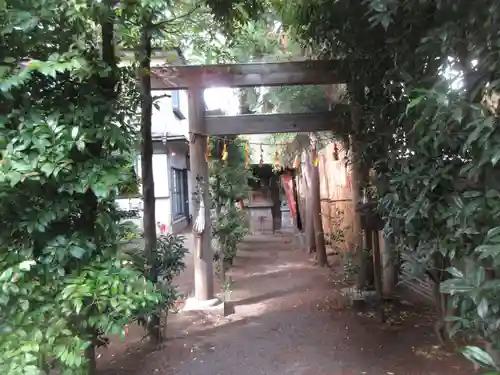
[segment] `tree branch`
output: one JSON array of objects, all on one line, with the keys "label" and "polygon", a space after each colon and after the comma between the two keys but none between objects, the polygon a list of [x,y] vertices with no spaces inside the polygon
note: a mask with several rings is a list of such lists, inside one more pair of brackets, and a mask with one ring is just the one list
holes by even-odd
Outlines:
[{"label": "tree branch", "polygon": [[191,10],[179,16],[168,19],[164,21],[158,22],[151,25],[152,28],[164,27],[175,22],[188,17],[193,14],[196,10],[200,9],[202,4],[200,1],[198,4],[194,6]]},{"label": "tree branch", "polygon": [[168,97],[172,97],[171,96],[170,94],[162,94],[164,95],[154,96],[152,97],[152,101],[153,103],[158,100]]}]

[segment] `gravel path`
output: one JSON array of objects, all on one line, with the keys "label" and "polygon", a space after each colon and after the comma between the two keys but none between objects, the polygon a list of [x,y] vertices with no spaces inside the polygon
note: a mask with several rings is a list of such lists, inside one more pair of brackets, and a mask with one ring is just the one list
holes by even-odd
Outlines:
[{"label": "gravel path", "polygon": [[470,366],[460,358],[438,349],[431,327],[431,318],[426,310],[415,314],[416,306],[395,310],[390,324],[381,325],[374,320],[370,311],[355,311],[347,307],[339,292],[340,285],[329,269],[317,269],[305,254],[296,249],[290,236],[275,235],[252,237],[246,240],[230,274],[234,281],[234,291],[231,296],[235,313],[226,317],[205,313],[183,313],[170,318],[168,328],[168,341],[160,348],[152,351],[136,338],[130,336],[125,344],[113,344],[99,360],[100,375],[292,375],[346,375],[357,374],[394,375],[399,374],[418,375],[470,375],[472,371]]}]

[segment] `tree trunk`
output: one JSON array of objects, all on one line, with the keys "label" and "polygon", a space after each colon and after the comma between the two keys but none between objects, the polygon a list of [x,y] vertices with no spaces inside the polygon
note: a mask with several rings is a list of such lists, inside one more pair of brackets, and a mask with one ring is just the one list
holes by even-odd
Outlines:
[{"label": "tree trunk", "polygon": [[[309,189],[311,197],[311,208],[313,220],[314,234],[316,249],[316,258],[319,266],[327,266],[328,264],[325,243],[323,228],[321,206],[319,168],[313,164],[314,161],[317,156],[317,151],[315,146],[313,149],[308,152],[308,159],[307,163],[310,169],[310,187]],[[315,135],[311,133],[310,138],[315,144],[317,141]]]},{"label": "tree trunk", "polygon": [[87,359],[88,365],[88,375],[94,375],[96,372],[97,368],[95,350],[96,346],[94,341],[92,341],[89,346],[85,349],[84,354],[85,358]]},{"label": "tree trunk", "polygon": [[309,254],[316,253],[316,247],[314,227],[314,220],[312,198],[310,179],[311,173],[311,166],[310,159],[308,156],[308,151],[303,151],[305,161],[303,171],[303,181],[305,200],[305,218],[304,223],[305,229],[306,249]]},{"label": "tree trunk", "polygon": [[293,196],[293,197],[295,201],[295,208],[296,216],[295,221],[296,229],[300,232],[304,231],[303,230],[302,218],[301,218],[299,206],[299,196],[297,183],[296,176],[296,171],[294,171],[292,175]]},{"label": "tree trunk", "polygon": [[[141,109],[141,152],[142,174],[143,198],[144,208],[143,225],[145,245],[144,251],[150,265],[149,278],[150,282],[157,283],[158,272],[155,263],[156,243],[157,239],[156,234],[155,199],[153,172],[153,153],[152,130],[152,113],[153,103],[151,89],[150,73],[151,67],[151,35],[149,35],[149,20],[144,20],[141,35],[141,43],[139,52],[140,60],[140,67]],[[162,333],[160,327],[160,318],[158,314],[153,314],[147,321],[147,327],[148,333],[151,343],[156,344],[160,343],[162,339]]]},{"label": "tree trunk", "polygon": [[448,295],[441,293],[440,284],[446,279],[447,275],[446,269],[451,265],[449,259],[441,254],[440,252],[436,251],[433,255],[433,266],[434,268],[427,272],[429,277],[433,283],[433,294],[434,296],[437,315],[437,320],[434,326],[435,332],[442,346],[446,346],[449,339],[450,322],[446,321],[447,316],[451,315],[452,311],[450,311],[448,304]]}]

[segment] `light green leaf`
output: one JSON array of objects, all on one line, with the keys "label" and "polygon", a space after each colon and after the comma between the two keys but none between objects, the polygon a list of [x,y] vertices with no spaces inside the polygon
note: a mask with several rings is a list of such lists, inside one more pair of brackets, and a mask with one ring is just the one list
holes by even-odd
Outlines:
[{"label": "light green leaf", "polygon": [[480,317],[484,319],[488,313],[488,303],[486,299],[484,298],[483,298],[477,307],[477,312]]},{"label": "light green leaf", "polygon": [[86,252],[87,251],[83,248],[78,246],[72,246],[70,249],[70,254],[74,257],[78,259],[81,259]]},{"label": "light green leaf", "polygon": [[491,158],[491,162],[493,165],[494,167],[497,164],[500,159],[500,150],[499,150],[495,152]]},{"label": "light green leaf", "polygon": [[454,267],[450,267],[446,269],[446,271],[453,275],[456,278],[462,278],[464,277],[463,273],[456,268]]},{"label": "light green leaf", "polygon": [[74,139],[76,139],[79,133],[79,128],[77,127],[73,127],[71,133],[71,137]]},{"label": "light green leaf", "polygon": [[466,346],[461,352],[466,358],[480,366],[483,367],[495,368],[496,367],[494,362],[490,355],[485,351],[475,346]]},{"label": "light green leaf", "polygon": [[31,267],[35,265],[37,263],[33,260],[28,260],[21,262],[19,265],[19,269],[23,271],[28,271],[32,268]]},{"label": "light green leaf", "polygon": [[16,171],[11,171],[8,175],[8,177],[10,181],[10,186],[13,187],[17,185],[21,180],[22,178],[22,174]]},{"label": "light green leaf", "polygon": [[487,232],[487,240],[493,239],[494,238],[500,236],[500,226],[492,228]]},{"label": "light green leaf", "polygon": [[425,96],[421,95],[423,96],[419,96],[411,100],[406,109],[406,114],[408,114],[410,110],[411,109],[419,105],[421,101],[425,99]]}]

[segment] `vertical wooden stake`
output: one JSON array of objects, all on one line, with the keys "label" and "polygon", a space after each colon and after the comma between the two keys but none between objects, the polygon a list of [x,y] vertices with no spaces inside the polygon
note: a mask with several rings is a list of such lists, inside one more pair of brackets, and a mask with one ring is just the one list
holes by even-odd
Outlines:
[{"label": "vertical wooden stake", "polygon": [[[198,199],[199,201],[196,205],[195,212],[204,215],[204,227],[201,233],[194,233],[196,246],[199,252],[198,256],[194,256],[194,270],[195,298],[199,301],[206,301],[214,298],[213,263],[213,251],[211,245],[211,221],[210,214],[208,165],[206,159],[207,136],[205,134],[205,105],[203,97],[203,88],[190,88],[188,92],[190,145],[189,145],[191,169],[192,173],[192,182],[199,193]],[[200,211],[199,202],[204,201],[204,209]]]},{"label": "vertical wooden stake", "polygon": [[383,293],[385,297],[392,296],[397,283],[397,274],[394,256],[394,247],[391,238],[382,233],[382,250],[381,248],[382,256],[382,270]]},{"label": "vertical wooden stake", "polygon": [[376,293],[377,291],[378,313],[380,322],[385,322],[384,304],[384,300],[382,280],[382,269],[380,248],[379,239],[379,230],[372,230],[373,248],[373,254],[374,274]]},{"label": "vertical wooden stake", "polygon": [[304,156],[304,162],[302,171],[303,177],[304,192],[305,204],[305,218],[304,223],[305,227],[305,231],[306,249],[309,254],[316,253],[316,245],[314,227],[314,214],[312,200],[311,173],[312,163],[308,150],[303,152]]},{"label": "vertical wooden stake", "polygon": [[[361,151],[358,136],[360,128],[361,116],[361,109],[359,103],[353,103],[351,107],[351,120],[352,130],[350,139],[351,153],[350,161],[352,166],[351,170],[352,198],[354,213],[353,227],[354,241],[354,250],[356,254],[358,268],[357,283],[357,288],[362,289],[366,283],[366,264],[363,249],[363,235],[361,227],[361,216],[357,209],[359,203],[361,203],[363,176],[363,172],[361,162]],[[355,87],[351,91],[355,92]]]}]

